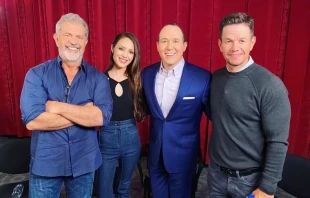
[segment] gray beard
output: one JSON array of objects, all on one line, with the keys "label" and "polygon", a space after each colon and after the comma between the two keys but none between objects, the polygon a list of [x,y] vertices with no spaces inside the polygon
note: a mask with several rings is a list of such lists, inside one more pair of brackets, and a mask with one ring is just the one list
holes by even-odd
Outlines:
[{"label": "gray beard", "polygon": [[82,59],[84,50],[83,52],[80,51],[78,55],[74,56],[70,55],[71,54],[67,52],[64,50],[60,49],[58,50],[60,55],[64,58],[67,59],[68,62],[73,62],[80,61]]}]

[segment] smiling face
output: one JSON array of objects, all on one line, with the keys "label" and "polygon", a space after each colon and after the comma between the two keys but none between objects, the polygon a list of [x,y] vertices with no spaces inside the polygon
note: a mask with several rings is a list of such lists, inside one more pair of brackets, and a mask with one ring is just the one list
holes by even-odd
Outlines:
[{"label": "smiling face", "polygon": [[60,31],[54,34],[54,39],[57,46],[58,47],[59,55],[64,62],[70,62],[77,63],[81,62],[85,49],[86,45],[88,41],[86,35],[86,30],[84,26],[82,24],[74,22],[64,21],[61,25]]},{"label": "smiling face", "polygon": [[123,37],[118,41],[114,47],[112,44],[111,49],[113,54],[114,66],[120,68],[126,68],[132,61],[134,57],[135,51],[134,45],[132,41],[128,38],[127,37]]},{"label": "smiling face", "polygon": [[168,71],[174,68],[181,60],[183,56],[183,52],[185,51],[187,46],[187,42],[184,42],[184,39],[183,34],[181,30],[178,26],[174,25],[167,25],[161,29],[159,36],[159,39],[157,43],[157,49],[160,56],[162,60],[162,63],[165,69]]},{"label": "smiling face", "polygon": [[254,45],[256,41],[256,37],[252,35],[249,26],[243,23],[239,24],[236,24],[228,25],[223,28],[222,34],[222,38],[218,40],[218,44],[221,52],[222,52],[224,57],[226,61],[226,65],[231,72],[235,72],[242,68],[248,61],[249,60],[250,52],[253,48]]}]

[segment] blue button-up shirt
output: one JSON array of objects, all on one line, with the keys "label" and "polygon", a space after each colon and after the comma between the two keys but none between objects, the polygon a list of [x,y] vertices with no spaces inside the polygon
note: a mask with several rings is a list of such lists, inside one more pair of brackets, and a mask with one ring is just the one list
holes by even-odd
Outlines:
[{"label": "blue button-up shirt", "polygon": [[[25,78],[23,89],[21,95],[21,104],[22,119],[25,125],[45,111],[45,105],[48,100],[64,102],[76,105],[84,105],[92,101],[102,112],[104,120],[104,125],[108,124],[111,118],[113,102],[107,77],[101,72],[83,60],[82,64],[70,87],[62,66],[61,60],[59,57],[41,64],[29,70]],[[76,124],[68,128],[52,131],[33,131],[31,142],[31,155],[33,158],[32,172],[37,175],[54,177],[57,176],[77,176],[94,171],[101,165],[102,161],[97,139],[97,135],[95,127],[85,127]]]}]

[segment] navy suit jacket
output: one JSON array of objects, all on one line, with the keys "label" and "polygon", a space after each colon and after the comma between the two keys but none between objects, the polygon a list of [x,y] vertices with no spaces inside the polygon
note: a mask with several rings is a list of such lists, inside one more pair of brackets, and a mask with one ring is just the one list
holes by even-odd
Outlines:
[{"label": "navy suit jacket", "polygon": [[176,173],[190,170],[195,166],[200,146],[200,124],[202,113],[204,111],[210,120],[209,94],[210,90],[211,76],[210,72],[192,64],[185,62],[178,92],[174,103],[166,118],[163,115],[155,94],[155,85],[156,75],[160,67],[160,62],[145,68],[142,73],[142,82],[147,104],[151,114],[149,151],[148,164],[150,169],[159,165],[158,164],[161,148],[162,146],[162,153],[166,170],[170,173]]}]

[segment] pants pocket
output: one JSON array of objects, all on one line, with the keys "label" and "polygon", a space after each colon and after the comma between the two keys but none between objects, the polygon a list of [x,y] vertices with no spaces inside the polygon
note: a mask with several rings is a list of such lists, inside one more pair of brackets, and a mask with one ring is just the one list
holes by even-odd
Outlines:
[{"label": "pants pocket", "polygon": [[260,182],[261,177],[262,173],[261,172],[257,172],[246,176],[241,176],[240,179],[246,184],[252,186],[257,186]]},{"label": "pants pocket", "polygon": [[114,128],[105,128],[99,132],[99,145],[100,147],[111,148],[117,148],[119,143],[118,142],[118,133],[115,131],[118,129]]},{"label": "pants pocket", "polygon": [[138,127],[134,124],[130,124],[132,125],[127,126],[125,133],[123,134],[124,136],[124,143],[129,144],[140,144],[140,139],[138,131]]}]

